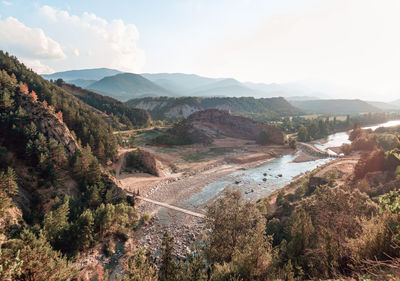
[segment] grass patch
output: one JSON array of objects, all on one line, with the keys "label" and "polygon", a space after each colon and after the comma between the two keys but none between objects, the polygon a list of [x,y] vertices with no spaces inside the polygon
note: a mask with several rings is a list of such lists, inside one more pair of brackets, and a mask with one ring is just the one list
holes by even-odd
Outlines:
[{"label": "grass patch", "polygon": [[208,150],[209,151],[202,152],[198,151],[195,153],[189,154],[182,157],[183,160],[187,162],[198,162],[203,160],[207,158],[212,158],[223,155],[233,152],[233,148],[229,147],[213,147]]},{"label": "grass patch", "polygon": [[156,137],[162,134],[163,132],[163,130],[159,129],[156,129],[152,130],[148,130],[140,132],[135,136],[135,141],[136,145],[141,146],[143,146],[149,143]]}]

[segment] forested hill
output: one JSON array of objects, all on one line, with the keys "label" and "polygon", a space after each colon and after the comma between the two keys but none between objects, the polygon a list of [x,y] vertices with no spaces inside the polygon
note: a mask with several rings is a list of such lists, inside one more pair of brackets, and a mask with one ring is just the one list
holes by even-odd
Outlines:
[{"label": "forested hill", "polygon": [[121,101],[126,101],[132,98],[137,98],[147,96],[173,96],[174,94],[158,85],[143,77],[137,74],[129,73],[122,73],[112,76],[104,77],[104,78],[89,85],[87,89],[93,90],[97,92],[117,99]]},{"label": "forested hill", "polygon": [[75,86],[75,85],[66,83],[61,80],[57,80],[57,85],[61,86],[64,90],[78,98],[83,101],[87,104],[107,114],[112,116],[115,120],[115,124],[121,123],[129,127],[141,127],[146,126],[152,123],[152,120],[150,115],[146,110],[130,107],[124,104],[117,100],[107,96],[103,96],[94,92]]},{"label": "forested hill", "polygon": [[115,157],[117,149],[116,141],[111,130],[104,121],[85,104],[55,85],[45,80],[22,64],[14,57],[0,51],[0,248],[0,280],[78,280],[85,263],[74,263],[94,247],[100,248],[106,240],[114,242],[117,234],[123,238],[137,226],[137,215],[132,203],[100,165]]},{"label": "forested hill", "polygon": [[382,112],[382,110],[364,101],[355,99],[354,100],[346,99],[335,99],[333,100],[308,100],[304,101],[296,100],[290,101],[291,104],[305,111],[310,113],[331,114],[354,114],[372,112]]},{"label": "forested hill", "polygon": [[194,112],[212,108],[216,108],[230,111],[234,114],[236,114],[263,120],[277,118],[283,116],[298,114],[300,110],[290,104],[283,97],[275,98],[262,98],[258,99],[251,97],[242,97],[238,98],[224,97],[202,98],[196,97],[184,97],[176,98],[161,97],[157,98],[146,98],[129,100],[126,104],[135,107],[144,109],[150,112],[152,118],[157,120],[168,119],[182,119],[187,117]]},{"label": "forested hill", "polygon": [[53,108],[55,112],[61,112],[64,122],[68,127],[76,136],[83,146],[89,144],[94,154],[101,160],[106,161],[113,158],[116,154],[117,144],[111,130],[103,120],[98,115],[94,113],[87,107],[81,104],[77,103],[71,95],[27,68],[17,60],[17,58],[8,56],[0,51],[0,69],[7,72],[10,75],[14,75],[19,83],[25,83],[28,89],[36,94],[38,100],[44,102]]}]

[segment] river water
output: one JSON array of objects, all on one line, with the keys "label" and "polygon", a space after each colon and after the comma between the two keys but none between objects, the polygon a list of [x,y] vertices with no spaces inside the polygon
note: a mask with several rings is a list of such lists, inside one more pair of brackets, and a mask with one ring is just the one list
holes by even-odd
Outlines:
[{"label": "river water", "polygon": [[[201,206],[209,202],[213,199],[227,187],[233,187],[241,189],[246,199],[258,199],[264,197],[278,189],[283,187],[290,183],[293,179],[335,159],[336,158],[327,158],[299,163],[291,161],[297,157],[299,152],[295,154],[282,156],[255,168],[235,172],[224,177],[204,187],[201,192],[195,194],[176,205],[184,208],[194,210]],[[338,147],[345,143],[351,143],[348,139],[348,132],[340,132],[328,136],[327,138],[314,142],[313,145],[322,150],[328,150],[329,147]],[[400,120],[395,120],[373,126],[365,127],[362,129],[370,129],[374,130],[380,127],[390,127],[400,125]],[[262,180],[266,177],[266,181]]]}]

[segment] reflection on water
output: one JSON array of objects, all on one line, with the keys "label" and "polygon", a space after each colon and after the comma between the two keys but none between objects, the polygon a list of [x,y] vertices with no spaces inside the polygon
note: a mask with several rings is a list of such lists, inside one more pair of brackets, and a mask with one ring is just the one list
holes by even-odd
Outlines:
[{"label": "reflection on water", "polygon": [[348,132],[340,132],[328,136],[328,137],[316,143],[314,143],[314,146],[323,151],[328,150],[328,148],[332,147],[336,147],[341,146],[341,145],[346,143],[350,143]]},{"label": "reflection on water", "polygon": [[390,127],[399,126],[400,124],[400,120],[391,120],[393,121],[389,121],[385,123],[376,125],[375,126],[363,127],[363,129],[370,129],[374,131],[375,130],[380,127]]}]

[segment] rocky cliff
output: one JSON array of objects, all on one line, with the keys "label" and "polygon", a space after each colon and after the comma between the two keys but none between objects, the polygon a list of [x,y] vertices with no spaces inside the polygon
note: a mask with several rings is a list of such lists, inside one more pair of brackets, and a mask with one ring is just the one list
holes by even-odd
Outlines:
[{"label": "rocky cliff", "polygon": [[26,112],[28,117],[36,126],[39,131],[45,135],[56,140],[63,145],[68,155],[71,156],[80,148],[76,140],[73,136],[68,128],[55,114],[51,107],[45,106],[42,102],[34,100],[31,96],[23,93],[19,93],[17,97],[20,105]]},{"label": "rocky cliff", "polygon": [[269,136],[270,142],[276,144],[283,144],[285,140],[285,137],[282,131],[278,128],[265,123],[256,121],[247,117],[232,115],[229,111],[217,109],[206,109],[208,110],[199,111],[194,113],[188,117],[187,122],[193,124],[193,126],[207,135],[214,137],[222,136],[252,140],[256,140],[262,131],[267,131]]}]

